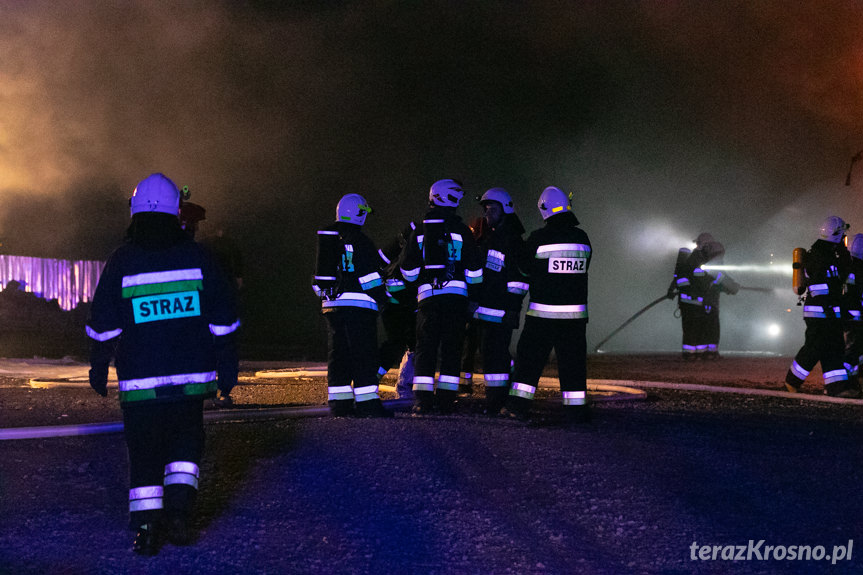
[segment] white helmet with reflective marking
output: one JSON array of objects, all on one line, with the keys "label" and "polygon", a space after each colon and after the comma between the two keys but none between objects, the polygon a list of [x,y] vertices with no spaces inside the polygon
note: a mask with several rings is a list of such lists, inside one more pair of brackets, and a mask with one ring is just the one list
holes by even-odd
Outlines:
[{"label": "white helmet with reflective marking", "polygon": [[819,229],[819,234],[822,239],[834,243],[840,243],[846,234],[846,230],[851,226],[845,223],[843,219],[837,216],[829,216],[824,220]]},{"label": "white helmet with reflective marking", "polygon": [[551,216],[571,210],[569,198],[563,191],[558,188],[553,186],[548,186],[541,194],[537,204],[541,214],[544,220]]},{"label": "white helmet with reflective marking", "polygon": [[863,260],[863,233],[859,233],[854,236],[852,241],[850,245],[850,252],[852,257]]},{"label": "white helmet with reflective marking", "polygon": [[431,186],[429,194],[429,202],[437,206],[448,207],[457,207],[464,195],[464,191],[461,183],[456,180],[450,179],[444,179],[436,182]]},{"label": "white helmet with reflective marking", "polygon": [[361,226],[365,223],[366,215],[372,211],[363,197],[358,194],[352,193],[342,197],[337,206],[336,211],[336,221],[351,223]]},{"label": "white helmet with reflective marking", "polygon": [[137,213],[150,212],[166,213],[179,217],[180,203],[180,194],[179,190],[172,180],[160,173],[155,173],[142,180],[136,187],[130,200],[130,206],[131,216]]},{"label": "white helmet with reflective marking", "polygon": [[492,188],[486,191],[481,198],[479,203],[482,204],[489,201],[494,201],[498,202],[502,205],[504,214],[509,214],[514,213],[514,207],[513,202],[508,192],[504,188],[496,187],[497,188]]}]

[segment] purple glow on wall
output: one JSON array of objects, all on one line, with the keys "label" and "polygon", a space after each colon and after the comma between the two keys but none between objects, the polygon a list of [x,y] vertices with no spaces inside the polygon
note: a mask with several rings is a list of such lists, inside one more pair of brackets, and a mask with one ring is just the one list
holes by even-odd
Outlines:
[{"label": "purple glow on wall", "polygon": [[13,280],[21,282],[27,291],[49,301],[56,299],[61,309],[68,311],[73,309],[81,302],[91,301],[105,262],[101,261],[79,260],[74,261],[9,255],[0,255],[0,288],[5,289],[7,284]]}]

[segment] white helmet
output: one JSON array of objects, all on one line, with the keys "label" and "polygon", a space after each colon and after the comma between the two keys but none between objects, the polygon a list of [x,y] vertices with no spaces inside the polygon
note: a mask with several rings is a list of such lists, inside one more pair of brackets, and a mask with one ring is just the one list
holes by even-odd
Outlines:
[{"label": "white helmet", "polygon": [[159,212],[179,216],[180,202],[180,192],[172,180],[160,173],[155,173],[142,180],[136,187],[130,200],[130,207],[131,215],[144,212]]},{"label": "white helmet", "polygon": [[450,179],[444,179],[436,182],[431,186],[429,194],[429,202],[437,206],[448,207],[457,207],[464,194],[461,183],[456,180]]},{"label": "white helmet", "polygon": [[819,230],[820,237],[825,240],[834,243],[839,243],[846,234],[845,233],[850,226],[843,221],[839,216],[829,216],[822,223]]},{"label": "white helmet", "polygon": [[336,212],[336,221],[351,223],[361,226],[365,223],[366,215],[372,211],[365,200],[361,195],[352,193],[343,196],[337,205]]},{"label": "white helmet", "polygon": [[514,206],[511,198],[508,192],[503,188],[498,187],[496,188],[492,188],[486,191],[481,198],[479,203],[483,204],[488,201],[495,201],[501,204],[503,208],[503,212],[506,214],[514,213]]},{"label": "white helmet", "polygon": [[863,259],[863,233],[857,233],[854,237],[851,243],[850,248],[850,252],[853,257],[859,259]]},{"label": "white helmet", "polygon": [[570,211],[570,204],[569,197],[562,191],[558,187],[550,186],[543,190],[538,201],[538,207],[544,220],[551,216]]}]

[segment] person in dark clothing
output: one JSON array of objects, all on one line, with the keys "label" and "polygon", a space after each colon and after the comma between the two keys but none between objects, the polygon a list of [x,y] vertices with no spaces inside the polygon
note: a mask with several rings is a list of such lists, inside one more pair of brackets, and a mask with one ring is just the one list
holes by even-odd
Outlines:
[{"label": "person in dark clothing", "polygon": [[333,416],[391,417],[392,413],[383,407],[378,391],[377,364],[377,322],[379,305],[383,304],[386,294],[377,263],[377,251],[373,243],[361,230],[371,209],[363,197],[357,194],[347,194],[340,199],[336,211],[336,221],[318,232],[319,243],[318,266],[313,282],[313,289],[321,299],[321,307],[328,326],[328,402]]},{"label": "person in dark clothing", "polygon": [[696,246],[694,250],[683,248],[679,251],[674,276],[668,290],[668,298],[672,299],[677,294],[682,326],[682,356],[683,360],[708,359],[719,359],[720,322],[719,315],[719,301],[721,293],[737,294],[739,286],[729,275],[721,271],[709,271],[704,268],[708,262],[720,263],[725,251],[724,246],[713,238],[711,234],[704,232],[695,239]]},{"label": "person in dark clothing", "polygon": [[[238,246],[232,239],[226,236],[223,229],[219,227],[213,235],[204,239],[202,243],[211,253],[227,280],[237,302],[238,315],[242,317],[242,304],[241,299],[243,283],[243,262],[242,255]],[[231,392],[238,383],[238,372],[233,373],[226,367],[219,372],[225,375],[218,383],[218,397],[214,399],[214,406],[219,407],[233,407]],[[234,356],[223,356],[222,361],[226,362],[226,366],[239,365],[239,345],[233,346]],[[239,328],[234,336],[238,340],[242,339],[243,328]]]},{"label": "person in dark clothing", "polygon": [[239,324],[231,291],[208,252],[183,231],[178,220],[180,193],[175,184],[162,174],[152,174],[137,185],[130,202],[132,217],[126,243],[111,255],[98,282],[86,328],[91,344],[89,383],[96,392],[106,397],[109,363],[115,360],[130,469],[129,509],[131,526],[136,532],[133,551],[150,556],[158,552],[166,526],[168,539],[175,544],[189,544],[194,538],[190,523],[193,505],[197,494],[204,443],[203,400],[214,395],[217,384],[219,358],[233,346],[232,336]]},{"label": "person in dark clothing", "polygon": [[844,323],[844,365],[848,373],[851,393],[861,391],[860,384],[860,365],[863,361],[863,234],[856,234],[853,239],[849,250],[851,257],[851,263],[845,286],[844,301],[844,307],[847,313]]},{"label": "person in dark clothing", "polygon": [[799,392],[806,378],[817,363],[821,363],[825,394],[838,397],[857,397],[860,393],[851,387],[848,380],[848,374],[843,364],[844,343],[842,313],[842,291],[851,267],[851,257],[843,242],[848,225],[838,216],[829,216],[820,226],[820,237],[803,256],[802,266],[807,287],[803,307],[804,320],[806,327],[804,343],[796,355],[786,375],[785,386],[789,392]]},{"label": "person in dark clothing", "polygon": [[518,269],[516,259],[522,250],[524,229],[515,211],[509,194],[504,188],[493,188],[486,191],[479,202],[483,206],[486,233],[481,237],[480,252],[484,259],[483,280],[477,307],[473,314],[481,333],[480,341],[487,412],[496,415],[504,405],[509,391],[512,358],[509,350],[513,331],[519,326],[523,298],[529,286]]},{"label": "person in dark clothing", "polygon": [[[429,195],[430,210],[424,216],[423,223],[411,234],[398,262],[405,281],[417,283],[416,349],[414,367],[413,391],[415,398],[413,414],[426,415],[436,408],[443,413],[450,413],[454,408],[460,379],[459,375],[469,297],[475,300],[475,292],[482,280],[482,262],[469,228],[461,220],[455,212],[464,194],[461,184],[454,180],[446,179],[435,182],[431,187]],[[440,356],[440,373],[436,387],[434,377]]]},{"label": "person in dark clothing", "polygon": [[388,300],[380,314],[385,335],[384,340],[379,347],[379,362],[378,375],[379,381],[392,367],[400,366],[396,390],[400,399],[412,399],[413,364],[416,339],[416,287],[404,281],[398,263],[399,256],[417,225],[411,222],[383,248],[378,251],[382,266]]},{"label": "person in dark clothing", "polygon": [[[469,316],[465,325],[465,332],[461,363],[461,381],[458,392],[460,396],[472,396],[474,391],[473,381],[477,365],[477,357],[480,351],[481,331],[479,321],[473,318],[473,310],[478,306],[478,302],[469,302]],[[471,220],[469,227],[477,245],[481,246],[484,236],[489,232],[485,218],[480,216]]]},{"label": "person in dark clothing", "polygon": [[528,279],[530,300],[524,327],[518,343],[514,374],[506,405],[501,411],[501,415],[519,419],[527,419],[541,374],[552,350],[556,353],[565,417],[568,422],[577,423],[589,420],[586,390],[586,325],[588,321],[588,271],[593,253],[588,235],[579,227],[579,221],[571,210],[569,196],[553,185],[542,192],[537,205],[546,225],[530,234],[518,259],[518,267]]}]

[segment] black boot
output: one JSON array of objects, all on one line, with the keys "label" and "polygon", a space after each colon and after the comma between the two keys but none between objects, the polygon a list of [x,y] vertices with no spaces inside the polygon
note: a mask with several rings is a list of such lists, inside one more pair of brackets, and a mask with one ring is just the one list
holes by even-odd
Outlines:
[{"label": "black boot", "polygon": [[332,400],[328,401],[331,415],[335,417],[344,417],[353,415],[354,411],[354,401],[351,399],[345,399],[341,400]]},{"label": "black boot", "polygon": [[492,415],[499,415],[500,410],[505,406],[509,392],[509,387],[486,387],[486,402],[485,413]]},{"label": "black boot", "polygon": [[146,523],[138,527],[133,544],[133,551],[137,554],[147,556],[155,556],[159,551],[160,545],[158,529],[155,527],[155,523]]},{"label": "black boot", "polygon": [[167,532],[168,540],[173,544],[179,546],[184,546],[192,544],[195,536],[187,518],[183,516],[175,516],[168,519]]},{"label": "black boot", "polygon": [[355,410],[356,416],[362,418],[391,418],[395,416],[392,411],[386,409],[383,405],[381,399],[366,400],[368,401],[357,402]]},{"label": "black boot", "polygon": [[591,422],[592,416],[590,409],[587,405],[569,405],[564,407],[564,425],[579,425]]},{"label": "black boot", "polygon": [[510,395],[507,399],[504,407],[500,410],[499,414],[503,417],[525,422],[529,420],[529,412],[532,401],[523,397]]},{"label": "black boot", "polygon": [[414,391],[414,404],[412,408],[412,414],[417,415],[428,415],[433,411],[434,403],[434,392],[430,391]]},{"label": "black boot", "polygon": [[860,397],[860,393],[859,389],[850,384],[848,381],[838,381],[831,384],[825,385],[825,394],[829,396],[840,398],[851,398],[855,399]]},{"label": "black boot", "polygon": [[452,414],[455,410],[455,406],[457,398],[457,391],[453,390],[445,390],[439,389],[436,391],[437,405],[438,409],[441,414]]}]

